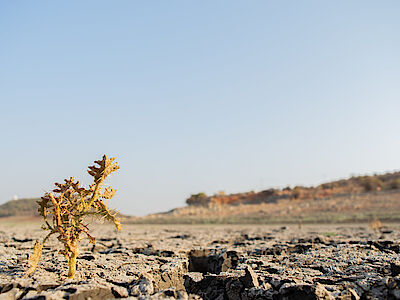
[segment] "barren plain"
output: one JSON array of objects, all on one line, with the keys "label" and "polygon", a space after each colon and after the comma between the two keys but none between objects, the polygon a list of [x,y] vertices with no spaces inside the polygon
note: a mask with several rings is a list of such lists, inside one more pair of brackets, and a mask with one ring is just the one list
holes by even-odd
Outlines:
[{"label": "barren plain", "polygon": [[97,225],[93,233],[97,241],[95,247],[83,239],[80,249],[77,274],[73,280],[67,279],[67,262],[63,255],[57,253],[61,248],[56,239],[51,239],[45,248],[38,269],[31,277],[25,278],[24,274],[28,267],[27,257],[32,251],[34,242],[43,235],[40,224],[3,221],[0,225],[0,299],[105,299],[120,298],[143,299],[362,299],[400,299],[400,269],[399,252],[400,224],[387,224],[379,230],[372,230],[367,224],[303,225],[292,224],[286,225],[125,225],[122,231],[116,232],[111,226]]},{"label": "barren plain", "polygon": [[336,195],[331,197],[320,199],[281,199],[274,201],[256,204],[222,205],[195,206],[193,205],[177,208],[165,213],[152,214],[141,218],[129,217],[124,222],[151,224],[172,224],[176,223],[180,224],[184,223],[193,224],[205,223],[222,224],[283,224],[303,222],[304,223],[349,223],[368,222],[375,218],[389,222],[400,222],[400,190],[389,190],[391,191],[369,192],[370,193]]}]

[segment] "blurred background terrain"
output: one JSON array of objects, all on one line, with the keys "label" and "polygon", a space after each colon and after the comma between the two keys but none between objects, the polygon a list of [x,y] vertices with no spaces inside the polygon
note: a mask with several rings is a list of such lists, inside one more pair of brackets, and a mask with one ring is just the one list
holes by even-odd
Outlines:
[{"label": "blurred background terrain", "polygon": [[[204,193],[193,194],[186,200],[187,206],[173,209],[163,213],[152,214],[142,217],[129,216],[120,214],[125,223],[223,223],[304,223],[372,222],[375,218],[384,221],[400,221],[400,172],[379,175],[352,177],[348,179],[329,182],[313,187],[297,186],[293,188],[287,187],[280,189],[270,189],[259,192],[250,191],[245,193],[227,194],[221,191],[217,194],[208,196]],[[38,217],[37,206],[38,198],[11,200],[0,206],[0,217]]]}]

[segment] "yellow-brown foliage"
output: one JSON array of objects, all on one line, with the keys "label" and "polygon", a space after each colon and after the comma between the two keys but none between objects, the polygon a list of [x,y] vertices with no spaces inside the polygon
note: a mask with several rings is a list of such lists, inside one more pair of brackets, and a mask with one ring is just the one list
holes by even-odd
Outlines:
[{"label": "yellow-brown foliage", "polygon": [[44,244],[51,235],[58,234],[57,238],[65,248],[61,251],[69,261],[69,268],[68,277],[72,278],[76,271],[76,261],[78,254],[78,247],[84,233],[87,236],[91,243],[95,244],[95,238],[90,235],[88,224],[85,223],[85,216],[91,215],[101,217],[113,223],[118,231],[122,227],[117,217],[117,213],[107,207],[105,200],[111,199],[114,195],[116,191],[110,187],[103,188],[103,183],[107,176],[119,169],[118,163],[114,162],[115,158],[108,158],[105,154],[101,160],[95,161],[95,165],[89,167],[88,173],[93,177],[93,183],[87,188],[81,187],[79,181],[75,181],[73,177],[64,180],[64,183],[55,183],[57,188],[52,191],[47,193],[38,201],[39,209],[39,214],[43,217],[44,221],[43,229],[49,232],[41,243],[37,241],[34,247],[34,252],[29,258],[29,269],[26,275],[31,275],[36,269],[41,255],[41,251]]}]

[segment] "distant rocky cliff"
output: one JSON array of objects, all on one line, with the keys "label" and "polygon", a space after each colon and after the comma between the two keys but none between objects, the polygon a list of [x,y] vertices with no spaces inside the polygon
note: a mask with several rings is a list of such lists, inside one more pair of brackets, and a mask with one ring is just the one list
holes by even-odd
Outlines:
[{"label": "distant rocky cliff", "polygon": [[259,192],[249,192],[233,194],[226,194],[222,192],[215,195],[209,196],[204,193],[192,194],[186,201],[187,205],[206,206],[216,204],[226,204],[230,205],[247,204],[273,203],[279,200],[286,199],[298,199],[315,200],[328,198],[338,196],[366,193],[380,191],[400,189],[400,172],[394,172],[381,175],[367,176],[359,176],[341,180],[329,182],[313,187],[297,186],[293,188],[287,187],[283,189],[270,189]]}]

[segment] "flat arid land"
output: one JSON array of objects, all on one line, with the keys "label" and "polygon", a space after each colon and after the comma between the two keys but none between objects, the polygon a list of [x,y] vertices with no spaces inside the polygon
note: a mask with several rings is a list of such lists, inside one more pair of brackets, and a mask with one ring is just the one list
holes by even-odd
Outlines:
[{"label": "flat arid land", "polygon": [[39,222],[23,223],[17,220],[3,219],[0,224],[0,299],[109,299],[114,298],[149,299],[362,299],[400,299],[400,269],[399,252],[400,224],[388,223],[379,228],[371,228],[368,223],[350,224],[329,224],[247,225],[126,225],[117,233],[112,226],[98,225],[92,230],[96,240],[96,245],[89,244],[87,239],[82,241],[78,261],[78,269],[74,280],[67,279],[67,263],[65,257],[57,252],[62,248],[55,237],[44,246],[42,258],[37,270],[31,277],[23,278],[28,267],[27,256],[31,253],[35,240],[43,236]]},{"label": "flat arid land", "polygon": [[180,224],[184,223],[191,224],[261,224],[315,223],[317,224],[326,223],[348,223],[369,222],[377,217],[380,221],[392,222],[396,222],[400,221],[400,190],[396,190],[353,194],[337,195],[321,199],[280,199],[268,202],[252,204],[238,204],[234,205],[220,204],[213,204],[205,206],[200,206],[190,205],[172,210],[165,213],[152,214],[141,218],[133,217],[127,217],[124,221],[129,223]]}]

